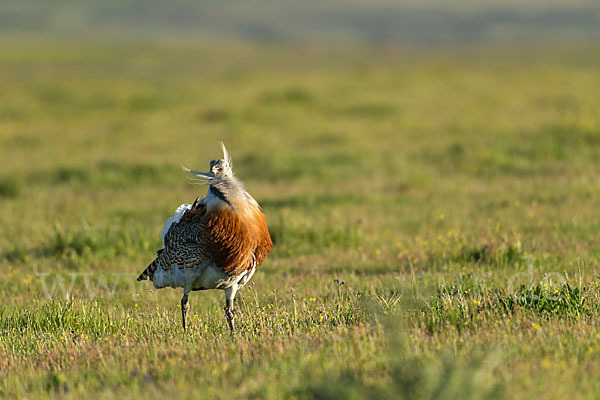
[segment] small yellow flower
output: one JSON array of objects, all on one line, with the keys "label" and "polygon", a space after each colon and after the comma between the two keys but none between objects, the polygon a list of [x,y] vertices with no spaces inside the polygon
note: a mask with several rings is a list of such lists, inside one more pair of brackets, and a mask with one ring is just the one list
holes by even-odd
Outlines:
[{"label": "small yellow flower", "polygon": [[532,329],[536,331],[540,329],[541,329],[540,325],[536,323],[533,323],[532,325]]},{"label": "small yellow flower", "polygon": [[480,304],[480,300],[474,299],[473,300],[473,304],[478,305]]},{"label": "small yellow flower", "polygon": [[541,364],[543,368],[548,369],[552,367],[552,363],[550,359],[547,357],[543,359]]}]

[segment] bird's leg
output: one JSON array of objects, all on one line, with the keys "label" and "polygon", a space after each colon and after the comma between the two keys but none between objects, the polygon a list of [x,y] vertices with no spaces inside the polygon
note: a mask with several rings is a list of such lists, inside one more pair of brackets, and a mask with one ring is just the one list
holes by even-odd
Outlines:
[{"label": "bird's leg", "polygon": [[233,301],[232,301],[228,299],[226,301],[226,305],[224,309],[228,324],[230,328],[231,333],[233,334],[235,330],[234,321],[233,322],[234,317],[233,310]]},{"label": "bird's leg", "polygon": [[188,294],[189,293],[185,292],[181,300],[182,319],[182,323],[184,332],[186,331],[186,328],[187,314],[190,309],[190,305],[188,301]]},{"label": "bird's leg", "polygon": [[234,316],[233,311],[233,306],[235,295],[237,291],[237,285],[232,287],[225,290],[226,298],[226,304],[224,309],[228,324],[230,328],[231,334],[233,334],[235,330],[234,322],[233,320]]}]

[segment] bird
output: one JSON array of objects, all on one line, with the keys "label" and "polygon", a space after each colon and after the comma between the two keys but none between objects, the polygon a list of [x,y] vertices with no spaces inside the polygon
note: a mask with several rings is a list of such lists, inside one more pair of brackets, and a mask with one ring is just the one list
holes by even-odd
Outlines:
[{"label": "bird", "polygon": [[262,209],[254,198],[246,191],[242,182],[234,175],[231,160],[225,145],[221,143],[223,158],[210,161],[209,172],[201,172],[182,167],[187,173],[193,175],[193,179],[209,186],[205,196],[199,197],[191,204],[184,203],[177,208],[173,216],[168,218],[162,231],[163,247],[157,253],[156,257],[138,277],[138,281],[151,280],[156,289],[168,287],[175,288],[183,288],[183,296],[181,300],[182,324],[185,333],[187,316],[191,307],[189,303],[188,296],[191,291],[218,289],[225,291],[225,316],[232,335],[235,330],[233,305],[237,291],[249,282],[256,270],[273,248],[273,244]]}]

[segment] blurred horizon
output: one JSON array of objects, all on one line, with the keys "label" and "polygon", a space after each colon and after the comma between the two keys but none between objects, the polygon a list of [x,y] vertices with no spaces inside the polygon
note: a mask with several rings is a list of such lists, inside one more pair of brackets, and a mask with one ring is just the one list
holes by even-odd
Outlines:
[{"label": "blurred horizon", "polygon": [[600,4],[587,0],[530,1],[525,4],[514,0],[483,2],[464,0],[447,3],[431,0],[425,1],[407,0],[399,2],[380,0],[366,2],[353,0],[334,0],[323,2],[308,0],[300,3],[289,1],[245,1],[211,2],[188,0],[161,1],[157,0],[105,0],[100,2],[90,1],[57,0],[52,2],[40,0],[25,0],[0,4],[0,33],[4,38],[25,37],[137,40],[153,40],[246,41],[258,43],[337,44],[347,43],[395,45],[412,47],[563,42],[587,43],[600,39]]}]

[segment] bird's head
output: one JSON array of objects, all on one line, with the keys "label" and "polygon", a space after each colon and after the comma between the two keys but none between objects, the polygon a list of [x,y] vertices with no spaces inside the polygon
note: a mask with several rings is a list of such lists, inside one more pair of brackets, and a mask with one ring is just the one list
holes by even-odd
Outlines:
[{"label": "bird's head", "polygon": [[194,171],[182,166],[185,171],[199,178],[210,184],[215,183],[218,181],[233,177],[233,172],[230,158],[225,145],[221,142],[223,153],[223,158],[210,161],[209,172],[204,172]]},{"label": "bird's head", "polygon": [[231,167],[229,163],[226,159],[217,159],[210,162],[210,171],[216,178],[223,177],[229,177],[233,175]]}]

